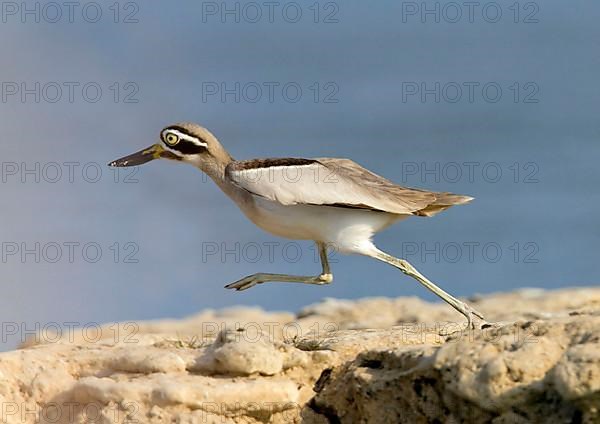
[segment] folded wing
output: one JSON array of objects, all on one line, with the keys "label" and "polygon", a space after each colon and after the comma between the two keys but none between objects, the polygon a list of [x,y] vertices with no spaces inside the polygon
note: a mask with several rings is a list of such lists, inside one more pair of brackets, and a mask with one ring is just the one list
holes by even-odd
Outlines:
[{"label": "folded wing", "polygon": [[233,162],[226,168],[226,174],[238,186],[254,194],[286,205],[305,204],[368,209],[403,215],[432,216],[456,204],[463,204],[473,199],[471,197],[456,195],[449,193],[439,193],[404,187],[398,185],[368,170],[348,159],[325,158],[313,159],[301,159],[284,158],[280,159],[265,159]]}]

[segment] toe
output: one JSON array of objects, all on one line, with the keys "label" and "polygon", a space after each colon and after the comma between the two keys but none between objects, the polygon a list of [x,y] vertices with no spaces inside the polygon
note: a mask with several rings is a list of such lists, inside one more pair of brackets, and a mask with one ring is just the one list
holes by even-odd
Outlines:
[{"label": "toe", "polygon": [[233,283],[226,285],[225,288],[230,289],[234,289],[237,291],[241,291],[246,290],[254,286],[259,283],[253,278],[244,278]]},{"label": "toe", "polygon": [[234,289],[239,291],[245,284],[243,281],[236,281],[236,282],[226,285],[225,288],[230,289]]},{"label": "toe", "polygon": [[473,314],[479,318],[483,320],[484,320],[484,318],[483,314],[474,309],[472,309]]}]

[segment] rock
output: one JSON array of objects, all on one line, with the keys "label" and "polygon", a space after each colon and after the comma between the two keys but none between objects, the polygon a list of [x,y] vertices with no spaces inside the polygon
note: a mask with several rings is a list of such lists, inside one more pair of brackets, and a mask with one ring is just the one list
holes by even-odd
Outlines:
[{"label": "rock", "polygon": [[414,298],[345,300],[328,299],[303,309],[297,316],[286,312],[269,313],[256,308],[232,308],[221,311],[206,311],[187,319],[132,323],[108,324],[94,333],[38,335],[29,339],[20,349],[0,354],[0,422],[11,423],[135,422],[144,423],[326,423],[335,422],[402,423],[453,422],[529,423],[600,422],[600,289],[582,288],[547,292],[536,288],[472,298],[475,307],[500,324],[481,330],[462,331],[463,320],[445,304],[430,304]]},{"label": "rock", "polygon": [[[521,321],[489,331],[465,331],[447,338],[442,346],[416,346],[412,348],[376,349],[360,353],[357,358],[334,370],[319,387],[311,405],[313,409],[338,418],[342,422],[366,421],[375,423],[398,422],[474,422],[525,423],[542,421],[549,423],[573,422],[577,416],[584,422],[594,423],[600,421],[600,316],[557,318],[551,321]],[[581,334],[588,334],[583,344]]]},{"label": "rock", "polygon": [[224,374],[247,375],[258,373],[264,375],[274,375],[282,371],[284,360],[284,355],[273,342],[266,335],[261,332],[250,335],[246,330],[223,330],[213,344],[199,360],[195,369],[211,371]]},{"label": "rock", "polygon": [[153,347],[143,346],[139,347],[135,346],[119,349],[115,351],[114,357],[110,358],[108,366],[116,371],[132,373],[142,373],[146,374],[160,372],[164,373],[185,371],[186,364],[182,358],[176,353]]}]

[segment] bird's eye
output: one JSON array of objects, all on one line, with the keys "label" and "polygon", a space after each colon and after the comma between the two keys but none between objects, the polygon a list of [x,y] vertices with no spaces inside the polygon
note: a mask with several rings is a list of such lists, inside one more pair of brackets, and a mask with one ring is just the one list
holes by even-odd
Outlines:
[{"label": "bird's eye", "polygon": [[168,133],[165,137],[165,140],[167,144],[173,146],[179,142],[179,137],[176,135],[172,133]]}]

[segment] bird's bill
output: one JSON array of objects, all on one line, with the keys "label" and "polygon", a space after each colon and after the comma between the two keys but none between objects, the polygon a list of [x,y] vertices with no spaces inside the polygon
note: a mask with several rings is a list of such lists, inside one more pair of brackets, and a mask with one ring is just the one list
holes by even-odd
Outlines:
[{"label": "bird's bill", "polygon": [[140,151],[116,160],[109,163],[109,166],[114,167],[128,167],[141,165],[156,159],[162,158],[173,159],[178,158],[173,154],[166,150],[159,144],[155,144]]}]

